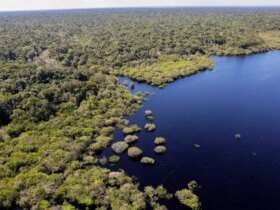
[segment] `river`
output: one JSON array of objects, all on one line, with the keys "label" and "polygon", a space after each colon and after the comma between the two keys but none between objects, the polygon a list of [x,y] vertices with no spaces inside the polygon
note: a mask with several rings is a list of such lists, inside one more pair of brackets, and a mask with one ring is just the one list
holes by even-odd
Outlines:
[{"label": "river", "polygon": [[[136,83],[133,92],[142,91],[151,93],[140,110],[129,118],[130,121],[143,127],[146,122],[144,115],[144,110],[151,109],[155,117],[156,131],[152,133],[139,132],[140,139],[136,145],[144,149],[144,154],[156,158],[156,165],[148,167],[131,160],[125,155],[121,156],[121,161],[113,169],[123,168],[128,174],[136,177],[142,185],[156,185],[163,184],[169,191],[173,192],[186,186],[187,182],[194,179],[198,181],[201,187],[198,192],[202,202],[204,210],[280,210],[278,200],[280,185],[280,96],[280,52],[274,51],[269,53],[240,57],[213,57],[215,64],[214,70],[206,71],[181,79],[160,89],[143,84]],[[164,136],[167,140],[168,152],[162,156],[155,155],[153,151],[154,146],[153,139],[157,136]],[[176,202],[172,201],[166,205],[173,210],[184,208]],[[192,144],[200,144],[200,148],[196,150]],[[239,140],[234,137],[238,133],[242,134]],[[122,134],[116,133],[119,140],[123,138]]]}]

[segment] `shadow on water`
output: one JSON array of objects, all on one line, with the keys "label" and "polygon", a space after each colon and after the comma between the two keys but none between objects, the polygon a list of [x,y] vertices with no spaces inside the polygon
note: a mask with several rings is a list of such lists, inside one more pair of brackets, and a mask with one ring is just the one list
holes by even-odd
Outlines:
[{"label": "shadow on water", "polygon": [[[133,92],[146,91],[153,93],[138,112],[129,118],[130,121],[143,127],[146,122],[144,115],[144,110],[149,109],[153,110],[157,127],[156,131],[152,133],[139,132],[140,140],[135,144],[144,150],[144,154],[156,158],[156,164],[150,167],[146,167],[137,162],[131,161],[125,154],[121,158],[121,162],[111,168],[115,169],[122,168],[129,174],[137,177],[142,185],[156,185],[163,184],[169,191],[173,192],[186,186],[187,182],[193,179],[197,180],[202,186],[199,192],[205,210],[279,210],[278,197],[280,186],[280,180],[278,176],[280,172],[280,118],[279,114],[280,100],[280,52],[275,51],[263,54],[241,57],[214,57],[215,67],[212,71],[207,71],[177,81],[162,89],[155,88],[144,84],[135,83]],[[153,139],[157,136],[164,136],[167,140],[168,153],[160,156],[153,154]],[[169,210],[183,209],[177,202],[171,200],[168,204]],[[124,138],[121,133],[117,131],[116,136],[119,140]],[[241,139],[237,140],[233,137],[237,133],[241,133]],[[193,144],[202,145],[199,149],[194,149]]]}]

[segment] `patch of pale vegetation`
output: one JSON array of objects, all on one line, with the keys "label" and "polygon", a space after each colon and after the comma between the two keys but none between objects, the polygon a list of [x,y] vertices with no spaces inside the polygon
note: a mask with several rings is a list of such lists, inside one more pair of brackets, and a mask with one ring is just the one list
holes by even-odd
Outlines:
[{"label": "patch of pale vegetation", "polygon": [[194,74],[202,70],[210,69],[213,67],[213,63],[208,57],[204,56],[191,56],[185,59],[174,56],[163,56],[156,62],[152,64],[146,65],[148,64],[142,64],[138,66],[132,67],[126,67],[121,69],[120,72],[121,75],[127,76],[135,80],[153,85],[162,87],[168,83],[172,82],[177,79],[183,77]]},{"label": "patch of pale vegetation", "polygon": [[272,49],[280,49],[280,31],[270,31],[266,32],[263,32],[258,35],[264,40],[264,42]]}]

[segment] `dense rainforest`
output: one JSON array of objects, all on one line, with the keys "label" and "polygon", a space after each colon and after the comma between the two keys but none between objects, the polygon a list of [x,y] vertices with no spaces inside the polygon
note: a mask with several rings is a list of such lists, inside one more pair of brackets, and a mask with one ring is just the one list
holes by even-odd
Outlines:
[{"label": "dense rainforest", "polygon": [[[280,48],[280,8],[158,8],[156,9],[109,9],[0,13],[0,198],[0,209],[7,209],[142,209],[151,208],[159,210],[167,208],[160,203],[162,199],[171,199],[172,195],[162,186],[140,186],[136,179],[128,176],[125,171],[111,171],[99,159],[99,154],[114,141],[114,130],[130,126],[126,118],[140,107],[145,96],[141,94],[132,95],[128,88],[118,83],[117,77],[121,75],[128,76],[136,80],[162,87],[178,78],[212,67],[210,55],[246,55]],[[191,186],[178,190],[175,196],[186,208],[201,209],[200,201]]]}]

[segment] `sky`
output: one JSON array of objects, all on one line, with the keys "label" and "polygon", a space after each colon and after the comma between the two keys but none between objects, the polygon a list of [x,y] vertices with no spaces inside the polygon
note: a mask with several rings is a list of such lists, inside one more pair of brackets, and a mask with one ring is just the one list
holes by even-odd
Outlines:
[{"label": "sky", "polygon": [[84,8],[96,8],[119,7],[142,7],[175,6],[268,6],[275,5],[280,6],[280,0],[0,0],[0,11],[26,10],[52,9],[61,9]]}]

